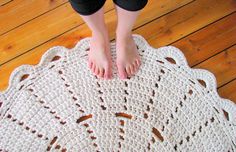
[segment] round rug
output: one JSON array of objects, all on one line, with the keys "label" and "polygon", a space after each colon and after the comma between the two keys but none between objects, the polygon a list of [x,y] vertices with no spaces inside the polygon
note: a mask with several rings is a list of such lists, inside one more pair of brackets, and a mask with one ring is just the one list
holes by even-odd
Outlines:
[{"label": "round rug", "polygon": [[33,151],[60,151],[64,152],[75,151],[101,152],[156,151],[160,152],[181,151],[191,152],[196,151],[236,151],[236,106],[232,101],[219,97],[216,88],[216,80],[213,74],[203,69],[193,69],[189,67],[183,54],[178,48],[171,46],[156,48],[151,47],[141,35],[132,34],[141,57],[142,64],[137,74],[130,78],[123,80],[119,79],[115,62],[115,42],[111,42],[111,48],[113,63],[113,79],[109,80],[100,79],[93,75],[87,65],[90,36],[80,40],[74,48],[70,49],[60,46],[51,47],[42,57],[39,65],[23,65],[15,69],[10,76],[9,86],[6,91],[0,93],[0,100],[2,104],[0,110],[0,151]]}]

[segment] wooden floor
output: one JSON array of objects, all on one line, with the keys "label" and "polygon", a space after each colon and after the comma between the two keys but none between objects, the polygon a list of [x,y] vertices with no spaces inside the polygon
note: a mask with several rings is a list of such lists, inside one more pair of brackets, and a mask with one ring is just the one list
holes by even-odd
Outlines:
[{"label": "wooden floor", "polygon": [[[236,11],[236,0],[150,0],[142,11],[133,29],[133,33],[141,34],[152,46],[157,48],[166,45],[172,45],[181,49],[185,55],[190,66],[194,68],[203,68],[208,70],[215,74],[217,81],[219,94],[223,97],[236,101]],[[81,39],[92,35],[87,26],[80,17],[71,7],[67,0],[10,0],[0,0],[0,89],[1,91],[7,88],[10,75],[15,68],[23,64],[30,64],[34,65],[38,63],[43,53],[51,47],[58,45],[64,46],[70,49]],[[114,40],[116,24],[116,15],[112,0],[107,0],[105,4],[105,16],[106,22],[109,28],[110,36],[111,40]]]}]

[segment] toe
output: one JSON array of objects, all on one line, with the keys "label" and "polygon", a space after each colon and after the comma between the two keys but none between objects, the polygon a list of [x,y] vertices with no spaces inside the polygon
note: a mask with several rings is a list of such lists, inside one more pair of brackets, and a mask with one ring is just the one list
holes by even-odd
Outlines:
[{"label": "toe", "polygon": [[108,69],[109,69],[108,72],[109,76],[108,74],[108,78],[110,78],[110,80],[113,76],[112,67],[112,62],[111,64]]},{"label": "toe", "polygon": [[136,64],[134,62],[131,66],[131,74],[134,75],[136,71]]},{"label": "toe", "polygon": [[92,72],[95,73],[95,71],[96,65],[94,64],[92,64]]},{"label": "toe", "polygon": [[99,78],[100,72],[100,68],[98,66],[97,68],[96,74]]},{"label": "toe", "polygon": [[93,73],[95,74],[96,69],[96,65],[94,63],[93,65]]},{"label": "toe", "polygon": [[98,75],[99,71],[99,69],[96,65],[95,72],[95,74]]},{"label": "toe", "polygon": [[104,76],[105,79],[110,79],[111,77],[111,71],[109,66],[108,65],[105,69]]},{"label": "toe", "polygon": [[129,65],[126,66],[126,71],[128,76],[131,76],[131,66]]},{"label": "toe", "polygon": [[125,69],[123,65],[119,64],[117,64],[118,72],[121,79],[126,79],[127,78],[127,74]]},{"label": "toe", "polygon": [[129,65],[130,76],[134,75],[133,74],[133,65],[131,65],[133,64]]},{"label": "toe", "polygon": [[109,74],[108,73],[108,68],[105,68],[104,77],[106,79],[108,79]]},{"label": "toe", "polygon": [[129,65],[130,72],[130,76],[134,75],[133,74],[134,69],[132,64]]},{"label": "toe", "polygon": [[102,78],[104,77],[104,70],[105,69],[101,68],[99,70],[99,77]]},{"label": "toe", "polygon": [[134,61],[133,66],[133,71],[132,71],[134,75],[137,71],[138,67],[138,66]]},{"label": "toe", "polygon": [[138,68],[141,64],[141,61],[138,59],[136,59],[136,63],[138,66]]},{"label": "toe", "polygon": [[89,60],[88,63],[89,68],[91,69],[93,64],[92,61]]}]

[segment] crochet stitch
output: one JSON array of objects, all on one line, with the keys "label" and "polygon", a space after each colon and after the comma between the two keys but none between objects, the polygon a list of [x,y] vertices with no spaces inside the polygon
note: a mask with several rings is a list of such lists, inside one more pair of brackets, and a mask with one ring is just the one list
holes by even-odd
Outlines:
[{"label": "crochet stitch", "polygon": [[[65,152],[74,151],[105,152],[120,151],[124,152],[133,151],[139,152],[144,151],[157,151],[161,152],[182,151],[190,152],[199,151],[213,151],[220,152],[225,151],[236,152],[236,106],[232,101],[219,97],[216,88],[216,81],[214,75],[205,69],[193,69],[189,67],[183,54],[179,49],[173,46],[166,46],[158,48],[151,47],[141,35],[132,34],[141,57],[142,64],[136,75],[124,80],[119,79],[116,66],[112,67],[113,79],[109,80],[100,79],[93,75],[87,64],[90,37],[80,40],[74,48],[70,49],[60,46],[51,47],[42,57],[39,65],[23,65],[17,68],[12,72],[7,90],[0,93],[0,101],[2,105],[0,109],[0,151],[30,151],[34,152],[51,151],[60,151]],[[112,60],[115,61],[115,42],[111,43]]]}]

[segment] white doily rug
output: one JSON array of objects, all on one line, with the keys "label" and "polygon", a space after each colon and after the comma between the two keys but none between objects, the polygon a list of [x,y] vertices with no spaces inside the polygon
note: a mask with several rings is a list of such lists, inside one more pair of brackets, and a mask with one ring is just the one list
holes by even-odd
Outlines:
[{"label": "white doily rug", "polygon": [[103,80],[95,77],[87,66],[89,42],[90,38],[81,39],[73,49],[67,49],[61,46],[56,46],[48,50],[43,56],[39,64],[34,66],[30,65],[23,65],[15,69],[11,75],[8,89],[0,94],[2,105],[0,109],[0,151],[30,151],[34,152],[51,151],[58,151],[67,152],[71,151],[106,152],[152,151],[159,152],[184,151],[188,152],[199,151],[197,152],[210,151],[221,152],[225,151],[236,152],[236,106],[232,101],[219,97],[216,88],[216,81],[214,75],[203,69],[190,69],[182,52],[173,46],[167,46],[156,49],[150,46],[142,36],[133,33],[134,39],[142,60],[142,64],[137,74],[129,79],[123,80],[119,79],[115,63],[115,42],[111,43],[111,47],[113,62],[113,80]]}]

